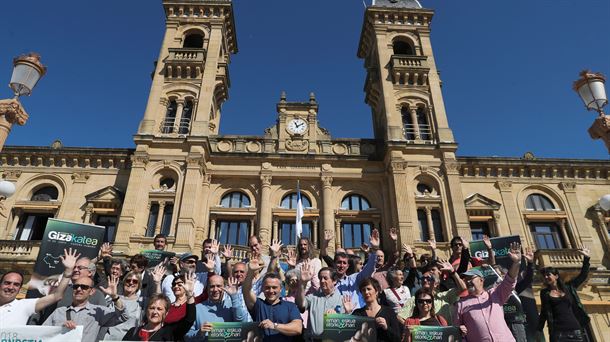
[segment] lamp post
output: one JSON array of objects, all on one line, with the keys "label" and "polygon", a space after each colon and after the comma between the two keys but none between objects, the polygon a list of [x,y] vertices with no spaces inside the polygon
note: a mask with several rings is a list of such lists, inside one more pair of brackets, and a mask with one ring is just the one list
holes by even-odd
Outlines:
[{"label": "lamp post", "polygon": [[46,68],[40,61],[40,55],[36,53],[31,53],[26,55],[21,55],[13,60],[14,67],[9,87],[13,90],[14,96],[12,99],[8,99],[0,100],[0,151],[1,151],[11,129],[13,124],[24,125],[28,119],[28,115],[19,101],[19,97],[23,95],[30,95],[39,80],[46,72]]},{"label": "lamp post", "polygon": [[602,139],[604,142],[610,154],[610,117],[604,113],[603,108],[608,102],[604,85],[607,77],[600,73],[595,73],[585,70],[580,73],[581,77],[573,83],[573,89],[576,91],[583,101],[587,110],[593,110],[597,111],[599,115],[591,126],[588,131],[592,139]]}]

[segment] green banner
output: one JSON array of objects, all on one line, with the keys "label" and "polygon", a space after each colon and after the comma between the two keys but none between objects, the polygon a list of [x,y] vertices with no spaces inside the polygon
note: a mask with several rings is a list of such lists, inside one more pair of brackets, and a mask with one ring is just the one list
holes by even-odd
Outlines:
[{"label": "green banner", "polygon": [[412,342],[428,342],[432,341],[441,342],[456,342],[461,341],[461,336],[458,327],[424,326],[413,326],[410,330],[411,334]]},{"label": "green banner", "polygon": [[[491,238],[492,248],[494,252],[496,260],[496,264],[500,265],[505,268],[509,269],[512,263],[508,254],[510,250],[510,244],[514,242],[521,242],[518,235],[511,236]],[[482,240],[470,241],[470,253],[472,257],[477,257],[483,259],[487,259],[489,255],[485,245]]]},{"label": "green banner", "polygon": [[105,227],[54,219],[49,219],[47,223],[41,244],[34,271],[37,275],[45,277],[62,273],[64,270],[60,258],[64,253],[64,249],[70,248],[75,249],[80,253],[82,257],[96,258],[100,247],[103,242]]},{"label": "green banner", "polygon": [[350,341],[354,340],[361,341],[367,341],[372,342],[376,340],[376,326],[374,318],[344,314],[328,314],[324,316],[324,331],[321,337],[324,342]]},{"label": "green banner", "polygon": [[161,263],[165,263],[166,262],[171,258],[177,255],[175,254],[177,253],[172,252],[156,250],[144,250],[139,253],[143,255],[149,260],[148,267],[154,267]]},{"label": "green banner", "polygon": [[211,332],[208,333],[207,338],[207,342],[240,342],[245,341],[249,342],[262,341],[262,331],[258,328],[259,322],[217,322],[212,324],[213,328]]}]

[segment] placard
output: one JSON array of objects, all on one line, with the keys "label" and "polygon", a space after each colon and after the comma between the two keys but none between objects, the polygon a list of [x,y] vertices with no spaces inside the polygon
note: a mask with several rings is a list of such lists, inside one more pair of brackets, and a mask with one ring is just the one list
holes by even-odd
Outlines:
[{"label": "placard", "polygon": [[432,326],[415,326],[410,329],[411,337],[411,342],[456,342],[461,341],[461,337],[459,329],[457,327],[449,326],[445,327],[439,326],[438,327]]},{"label": "placard", "polygon": [[211,323],[213,327],[212,331],[207,334],[207,342],[240,342],[244,341],[249,342],[261,342],[263,337],[261,329],[259,329],[259,322],[214,322],[216,323]]},{"label": "placard", "polygon": [[329,314],[324,316],[324,331],[321,337],[321,339],[325,342],[350,341],[355,340],[363,342],[372,342],[376,341],[376,326],[374,318],[344,314]]}]

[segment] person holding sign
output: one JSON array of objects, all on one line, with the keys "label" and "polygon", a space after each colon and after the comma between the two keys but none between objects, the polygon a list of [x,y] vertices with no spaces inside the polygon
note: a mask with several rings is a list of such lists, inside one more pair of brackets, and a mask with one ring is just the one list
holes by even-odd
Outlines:
[{"label": "person holding sign", "polygon": [[416,305],[413,311],[413,315],[405,321],[405,328],[406,337],[402,341],[411,341],[411,331],[414,326],[448,326],[447,322],[445,318],[435,313],[434,302],[434,297],[432,291],[429,289],[420,288],[415,295]]},{"label": "person holding sign", "polygon": [[478,269],[472,269],[462,274],[467,286],[468,295],[458,302],[454,310],[454,325],[459,326],[462,333],[468,341],[488,341],[515,342],[514,338],[504,319],[504,312],[503,307],[515,287],[521,263],[521,245],[516,242],[510,244],[509,256],[512,264],[506,276],[500,284],[488,290],[484,289],[484,274]]},{"label": "person holding sign", "polygon": [[264,329],[264,342],[289,342],[293,341],[293,337],[302,334],[303,322],[296,304],[286,301],[281,298],[281,279],[276,273],[268,273],[263,277],[262,284],[262,288],[265,298],[264,300],[257,298],[254,292],[252,292],[252,282],[257,271],[263,267],[258,259],[252,258],[248,264],[249,268],[247,276],[242,286],[243,296],[247,307],[254,321],[260,322],[259,327]]},{"label": "person holding sign", "polygon": [[[365,307],[354,310],[352,313],[354,315],[374,318],[377,328],[377,341],[386,342],[397,342],[401,341],[402,332],[400,324],[393,309],[389,307],[380,305],[378,299],[381,292],[381,288],[377,280],[373,278],[366,278],[360,283],[359,288],[365,302]],[[349,299],[343,302],[347,313],[352,310],[353,305]]]},{"label": "person holding sign", "polygon": [[548,328],[551,341],[556,341],[560,342],[569,341],[591,341],[589,329],[589,325],[590,319],[585,310],[578,295],[577,290],[588,277],[590,262],[590,251],[587,247],[579,250],[580,254],[583,255],[583,264],[580,273],[570,281],[565,283],[561,280],[558,269],[551,267],[547,267],[542,270],[546,287],[540,292],[541,308],[539,322],[537,329],[541,334],[546,322],[548,321]]},{"label": "person holding sign", "polygon": [[244,322],[246,318],[246,313],[238,295],[237,282],[236,278],[229,278],[226,287],[224,284],[224,279],[218,275],[212,275],[208,281],[208,299],[196,305],[196,320],[185,337],[185,341],[200,341],[203,337],[208,335],[213,329],[213,323],[222,322]]},{"label": "person holding sign", "polygon": [[55,291],[43,297],[18,300],[16,298],[23,284],[24,277],[20,272],[14,271],[9,271],[2,275],[0,279],[0,328],[7,328],[20,325],[26,325],[29,317],[36,312],[38,312],[62,299],[63,295],[67,288],[72,275],[72,271],[80,254],[71,248],[68,250],[64,250],[64,255],[60,257],[62,263],[64,267],[63,277]]},{"label": "person holding sign", "polygon": [[186,273],[184,283],[180,284],[188,299],[186,307],[186,316],[180,321],[170,324],[165,324],[164,321],[169,310],[170,302],[167,297],[161,294],[153,295],[149,300],[146,310],[146,323],[138,327],[131,328],[122,339],[125,341],[182,341],[185,335],[193,324],[196,317],[196,313],[194,295],[194,291],[196,276],[192,273]]}]

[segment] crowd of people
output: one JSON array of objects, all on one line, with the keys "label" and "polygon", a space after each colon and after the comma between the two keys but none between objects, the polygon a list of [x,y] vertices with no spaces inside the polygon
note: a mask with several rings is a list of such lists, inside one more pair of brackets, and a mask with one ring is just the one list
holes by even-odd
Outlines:
[{"label": "crowd of people", "polygon": [[[531,286],[535,267],[533,250],[522,251],[520,243],[511,243],[508,253],[510,264],[508,268],[497,265],[489,237],[484,238],[488,258],[471,257],[468,239],[456,237],[451,240],[451,254],[448,260],[437,258],[435,241],[429,241],[430,252],[417,256],[406,243],[399,248],[397,231],[392,228],[388,233],[389,243],[385,244],[387,255],[380,248],[379,230],[373,230],[368,243],[361,247],[362,257],[353,251],[337,248],[331,258],[327,247],[333,236],[327,232],[321,244],[319,258],[314,256],[314,247],[308,238],[300,238],[294,250],[285,248],[280,241],[272,241],[267,255],[258,236],[250,236],[248,243],[250,251],[247,259],[235,260],[231,246],[220,246],[216,240],[204,240],[202,256],[184,253],[151,267],[147,258],[140,254],[133,256],[129,261],[112,258],[112,245],[104,244],[97,259],[82,258],[76,251],[68,248],[60,259],[65,271],[48,294],[26,299],[16,299],[24,281],[24,275],[17,271],[5,272],[0,279],[0,328],[33,324],[73,328],[83,326],[83,341],[113,340],[142,341],[205,341],[217,322],[257,322],[265,341],[321,341],[324,331],[324,315],[338,313],[369,317],[374,321],[378,341],[411,341],[411,331],[418,326],[455,326],[465,341],[527,341],[527,321],[517,293]],[[541,308],[536,329],[540,334],[547,324],[551,341],[590,341],[589,320],[576,290],[587,278],[589,267],[589,249],[581,249],[584,260],[580,274],[568,282],[563,282],[555,268],[540,269],[545,285],[540,294]],[[483,270],[493,268],[499,280],[493,285],[485,287]],[[168,246],[166,237],[158,234],[154,240],[155,249],[162,251]],[[511,303],[511,311],[503,309],[506,303]]]}]

